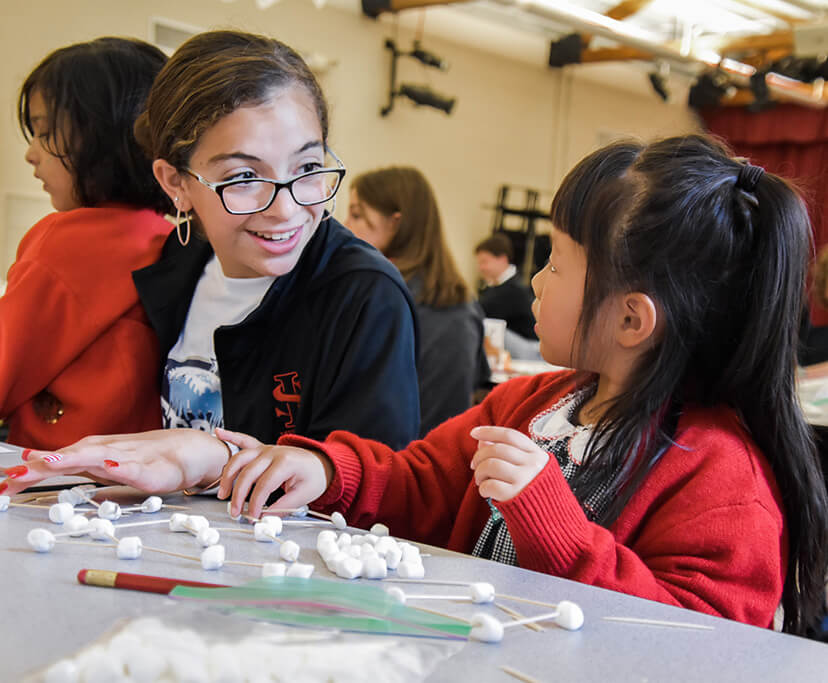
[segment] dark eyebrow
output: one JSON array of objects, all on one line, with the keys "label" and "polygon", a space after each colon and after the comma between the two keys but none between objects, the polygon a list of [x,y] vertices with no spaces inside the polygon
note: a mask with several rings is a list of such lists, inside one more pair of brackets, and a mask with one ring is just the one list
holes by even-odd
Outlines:
[{"label": "dark eyebrow", "polygon": [[[250,162],[260,162],[263,160],[257,156],[238,151],[236,152],[218,154],[210,158],[207,162],[209,164],[234,159]],[[295,155],[300,154],[310,149],[323,147],[322,142],[318,141],[309,141],[293,153]]]}]

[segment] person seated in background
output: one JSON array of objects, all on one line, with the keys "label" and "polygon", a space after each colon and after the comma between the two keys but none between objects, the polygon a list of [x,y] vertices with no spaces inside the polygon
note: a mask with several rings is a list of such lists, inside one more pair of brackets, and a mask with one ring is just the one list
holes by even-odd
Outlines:
[{"label": "person seated in background", "polygon": [[150,163],[134,138],[133,126],[156,75],[166,62],[166,56],[154,46],[139,40],[108,37],[64,47],[49,54],[27,77],[18,96],[18,121],[28,144],[25,156],[56,210],[35,224],[22,239],[0,303],[0,416],[10,423],[9,441],[33,448],[56,449],[88,436],[159,428],[158,342],[139,302],[131,272],[156,261],[172,226],[163,216],[173,206],[155,181]]},{"label": "person seated in background", "polygon": [[[809,307],[805,306],[803,310],[800,332],[800,342],[798,355],[799,365],[808,366],[828,361],[828,326],[813,326]],[[813,279],[812,286],[814,297],[818,304],[824,308],[828,308],[828,246],[823,246],[819,251],[813,267]]]},{"label": "person seated in background", "polygon": [[420,352],[418,362],[421,414],[421,435],[425,435],[434,427],[470,407],[474,391],[488,380],[489,372],[483,348],[483,311],[473,300],[445,242],[440,214],[434,193],[422,172],[410,167],[389,167],[361,174],[352,181],[346,226],[357,236],[376,247],[399,269],[417,304],[420,333]]},{"label": "person seated in background", "polygon": [[495,233],[478,244],[475,249],[478,270],[486,286],[479,294],[479,301],[487,317],[505,320],[508,329],[526,339],[537,340],[534,330],[535,321],[531,311],[531,304],[533,297],[531,290],[521,282],[516,267],[512,262],[513,250],[511,242],[504,233]]}]

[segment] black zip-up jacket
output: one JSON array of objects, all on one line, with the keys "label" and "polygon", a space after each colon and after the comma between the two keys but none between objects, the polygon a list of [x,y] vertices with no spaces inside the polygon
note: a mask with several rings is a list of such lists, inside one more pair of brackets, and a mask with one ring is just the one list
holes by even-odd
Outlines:
[{"label": "black zip-up jacket", "polygon": [[[327,213],[292,271],[276,279],[260,303],[241,323],[216,329],[214,339],[222,393],[224,426],[272,444],[286,431],[320,440],[340,428],[400,449],[418,436],[420,418],[417,373],[417,323],[413,300],[397,269],[372,247],[361,241]],[[167,240],[159,261],[132,274],[141,300],[159,339],[162,362],[159,382],[167,355],[180,336],[197,283],[213,252],[207,240],[194,238],[187,247],[180,246],[174,230]]]}]

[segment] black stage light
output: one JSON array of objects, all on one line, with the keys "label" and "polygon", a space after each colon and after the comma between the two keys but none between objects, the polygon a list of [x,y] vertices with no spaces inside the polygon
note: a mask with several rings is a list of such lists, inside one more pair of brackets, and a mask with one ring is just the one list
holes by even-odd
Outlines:
[{"label": "black stage light", "polygon": [[550,48],[548,62],[549,66],[554,67],[562,67],[571,64],[581,63],[582,39],[581,35],[577,33],[573,33],[562,38],[557,41],[550,43]]},{"label": "black stage light", "polygon": [[449,98],[432,91],[429,87],[409,84],[401,84],[399,88],[399,94],[410,99],[418,105],[433,107],[442,111],[449,116],[456,102],[456,98]]},{"label": "black stage light", "polygon": [[414,41],[412,51],[408,54],[419,61],[423,64],[430,67],[436,68],[443,71],[447,71],[449,67],[448,62],[434,54],[422,48],[419,41]]}]

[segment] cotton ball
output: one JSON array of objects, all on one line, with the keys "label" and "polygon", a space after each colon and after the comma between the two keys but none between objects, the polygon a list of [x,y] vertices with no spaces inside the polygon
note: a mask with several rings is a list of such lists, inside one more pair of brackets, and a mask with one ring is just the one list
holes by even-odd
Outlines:
[{"label": "cotton ball", "polygon": [[9,506],[11,501],[10,496],[6,495],[0,495],[0,512],[3,512],[7,510]]},{"label": "cotton ball", "polygon": [[493,601],[495,597],[495,588],[491,583],[484,582],[471,583],[469,587],[471,600],[475,603],[489,603]]},{"label": "cotton ball", "polygon": [[299,556],[300,546],[293,541],[288,540],[281,544],[279,555],[282,559],[288,562],[295,562]]},{"label": "cotton ball", "polygon": [[69,520],[75,514],[73,505],[69,503],[65,503],[57,503],[50,506],[48,514],[49,518],[53,523],[62,524]]},{"label": "cotton ball", "polygon": [[89,520],[88,535],[94,540],[109,540],[115,533],[115,528],[111,521],[95,517]]},{"label": "cotton ball", "polygon": [[400,578],[414,578],[412,579],[423,578],[425,575],[425,571],[422,562],[412,561],[401,561],[397,567],[397,573]]},{"label": "cotton ball", "polygon": [[142,553],[142,542],[140,538],[136,536],[129,536],[119,540],[116,551],[117,557],[120,559],[126,559],[128,560],[140,558]]},{"label": "cotton ball", "polygon": [[337,539],[337,543],[341,549],[352,544],[352,537],[348,532],[344,532],[339,535]]},{"label": "cotton ball", "polygon": [[276,562],[272,563],[263,563],[261,575],[263,577],[281,577],[286,575],[287,565],[282,562]]},{"label": "cotton ball", "polygon": [[336,572],[337,576],[347,579],[352,579],[357,578],[361,575],[363,567],[362,561],[356,558],[352,557],[346,555],[336,566]]},{"label": "cotton ball", "polygon": [[283,527],[283,522],[280,516],[273,515],[269,515],[263,517],[261,521],[271,527],[272,531],[275,535],[281,534]]},{"label": "cotton ball", "polygon": [[211,647],[208,652],[207,661],[211,681],[218,683],[243,683],[245,679],[235,648],[227,644],[219,643]]},{"label": "cotton ball", "polygon": [[239,521],[241,518],[241,513],[237,514],[238,515],[233,515],[231,511],[232,504],[232,500],[231,500],[227,502],[227,513],[233,521]]},{"label": "cotton ball", "polygon": [[112,521],[119,519],[122,513],[120,504],[108,500],[101,503],[97,512],[98,517]]},{"label": "cotton ball", "polygon": [[484,613],[478,613],[472,616],[471,623],[472,627],[469,635],[471,639],[491,643],[500,642],[504,634],[504,629],[503,625],[499,620],[492,616]]},{"label": "cotton ball", "polygon": [[385,553],[385,557],[388,569],[392,570],[397,569],[402,557],[402,551],[397,544],[389,547]]},{"label": "cotton ball", "polygon": [[365,579],[382,579],[387,577],[387,568],[386,561],[377,555],[369,555],[362,558],[363,566],[362,574]]},{"label": "cotton ball", "polygon": [[87,535],[91,521],[83,515],[76,514],[65,523],[65,529],[71,536],[76,537]]},{"label": "cotton ball", "polygon": [[306,579],[310,578],[314,570],[314,565],[295,562],[288,567],[285,576]]},{"label": "cotton ball", "polygon": [[53,549],[56,540],[54,535],[46,529],[42,528],[36,528],[29,531],[27,535],[27,542],[36,552],[47,553]]},{"label": "cotton ball", "polygon": [[154,683],[162,678],[162,674],[167,667],[166,659],[156,650],[139,643],[139,645],[123,653],[124,668],[134,683]]},{"label": "cotton ball", "polygon": [[142,512],[147,513],[153,513],[157,512],[162,509],[163,504],[163,500],[158,496],[151,496],[142,502],[141,507]]},{"label": "cotton ball", "polygon": [[204,547],[208,547],[217,544],[220,539],[220,534],[218,530],[209,527],[199,530],[196,536],[198,542]]},{"label": "cotton ball", "polygon": [[573,631],[582,628],[584,621],[584,616],[580,606],[573,602],[564,600],[558,603],[558,608],[559,616],[555,619],[555,623],[565,629]]},{"label": "cotton ball", "polygon": [[254,538],[256,541],[273,543],[275,540],[275,534],[271,526],[263,522],[258,522],[254,524]]},{"label": "cotton ball", "polygon": [[370,529],[370,533],[375,535],[378,537],[385,537],[389,535],[389,529],[386,525],[379,523],[375,523]]},{"label": "cotton ball", "polygon": [[344,529],[347,527],[347,523],[343,515],[338,512],[334,512],[331,516],[331,521],[334,526],[339,529]]},{"label": "cotton ball", "polygon": [[73,660],[66,659],[62,659],[51,666],[44,674],[44,683],[78,683],[80,675],[77,666]]},{"label": "cotton ball", "polygon": [[385,589],[386,593],[393,599],[397,602],[401,604],[406,604],[406,594],[401,588],[397,587],[390,587]]},{"label": "cotton ball", "polygon": [[184,513],[173,513],[169,521],[169,529],[173,532],[184,532],[188,531],[186,524],[188,519],[188,515]]},{"label": "cotton ball", "polygon": [[221,568],[225,560],[225,549],[223,545],[213,545],[204,549],[201,555],[201,563],[204,570],[216,570]]},{"label": "cotton ball", "polygon": [[208,528],[210,525],[206,517],[199,515],[188,515],[185,524],[186,530],[194,534],[196,534],[203,529]]}]

